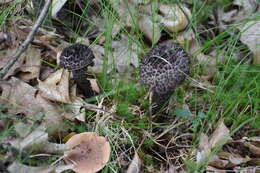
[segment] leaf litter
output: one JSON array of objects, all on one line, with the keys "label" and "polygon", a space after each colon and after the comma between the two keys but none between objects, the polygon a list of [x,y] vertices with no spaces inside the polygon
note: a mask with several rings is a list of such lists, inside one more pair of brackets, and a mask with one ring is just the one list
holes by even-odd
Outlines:
[{"label": "leaf litter", "polygon": [[[92,126],[93,122],[86,120],[86,114],[90,111],[86,110],[86,103],[76,86],[71,83],[70,72],[62,69],[54,69],[50,64],[55,63],[58,52],[69,44],[65,39],[72,32],[51,30],[40,28],[28,50],[23,54],[5,77],[6,82],[0,82],[0,105],[6,108],[0,111],[4,111],[19,117],[23,115],[31,121],[15,122],[16,118],[12,118],[16,135],[13,139],[5,139],[12,147],[22,151],[49,154],[64,154],[65,163],[59,160],[47,166],[40,166],[34,167],[15,161],[8,166],[9,172],[61,172],[67,169],[72,169],[76,172],[82,172],[75,167],[81,165],[71,158],[68,153],[72,151],[71,157],[78,153],[93,152],[92,156],[99,159],[91,159],[91,163],[103,159],[101,168],[89,171],[94,172],[103,168],[109,159],[109,155],[103,158],[99,153],[103,149],[87,149],[78,144],[70,148],[66,145],[77,135],[71,135],[65,144],[48,141],[58,136],[65,137],[68,133],[67,129],[58,128],[54,131],[48,131],[49,128],[69,120],[78,124],[83,123],[87,126]],[[142,172],[145,166],[149,172],[159,172],[155,165],[146,165],[142,160],[145,156],[152,157],[162,163],[160,172],[177,172],[184,170],[183,158],[194,157],[198,165],[206,162],[208,171],[223,172],[227,169],[231,169],[243,171],[250,171],[250,167],[242,167],[246,164],[258,167],[260,160],[260,143],[259,137],[252,137],[235,140],[231,138],[231,133],[224,121],[220,121],[215,127],[211,135],[201,134],[196,154],[189,155],[193,135],[188,128],[191,122],[182,117],[168,118],[172,124],[162,131],[142,131],[142,142],[150,139],[157,147],[145,147],[140,150],[133,149],[129,152],[125,139],[133,140],[126,130],[122,130],[120,134],[115,135],[113,139],[118,140],[115,144],[109,135],[111,131],[106,125],[114,119],[110,114],[102,109],[103,105],[112,100],[96,100],[100,104],[92,109],[97,110],[96,119],[97,127],[102,125],[108,138],[98,136],[103,143],[99,145],[89,144],[94,147],[103,147],[120,143],[119,152],[112,151],[118,158],[120,154],[127,158],[125,162],[125,172]],[[108,64],[107,74],[113,73],[115,69],[117,73],[129,76],[138,69],[140,56],[145,52],[141,46],[134,41],[140,39],[133,35],[129,36],[125,31],[138,28],[149,41],[146,45],[158,43],[165,34],[165,31],[170,32],[183,47],[187,46],[187,51],[195,57],[197,62],[204,66],[204,77],[193,80],[193,86],[207,90],[214,87],[208,79],[215,75],[219,69],[215,68],[218,62],[214,55],[203,52],[201,45],[193,29],[187,28],[192,17],[189,8],[183,4],[159,4],[147,1],[118,1],[110,0],[109,2],[113,9],[118,15],[112,30],[111,51],[107,54],[104,44],[107,38],[103,38],[93,44],[91,39],[82,37],[81,41],[87,42],[95,55],[95,65],[89,70],[96,74],[103,72],[104,64]],[[0,69],[4,66],[9,57],[13,54],[20,42],[25,39],[32,26],[32,21],[22,19],[13,21],[9,31],[0,30],[0,47],[3,52],[0,57]],[[219,25],[220,29],[227,29],[230,23],[237,24],[246,18],[254,16],[256,2],[252,0],[241,1],[235,0],[231,5],[241,7],[228,10],[220,9],[218,14],[220,21]],[[259,65],[258,32],[258,23],[250,22],[237,28],[242,31],[240,41],[247,46],[253,54],[253,62]],[[68,1],[55,0],[53,4],[51,17],[57,20],[62,16],[58,13],[68,7]],[[97,93],[103,93],[96,79],[91,78],[92,88]],[[98,20],[94,26],[99,22],[104,23],[104,17],[93,15],[90,20]],[[185,103],[193,119],[199,120],[194,111]],[[100,30],[92,29],[94,37],[102,31],[101,25]],[[36,121],[40,121],[39,127],[33,129],[33,125]],[[92,2],[96,9],[100,8],[99,2]],[[82,3],[78,0],[76,6],[81,8]],[[131,153],[135,157],[131,158],[125,153]],[[97,133],[85,131],[97,137]],[[1,127],[5,130],[6,125],[2,123]],[[84,21],[82,25],[91,23],[88,21]],[[196,80],[206,80],[201,83]],[[111,107],[111,113],[116,111]],[[108,108],[113,103],[108,103]],[[75,150],[78,146],[80,151]]]}]

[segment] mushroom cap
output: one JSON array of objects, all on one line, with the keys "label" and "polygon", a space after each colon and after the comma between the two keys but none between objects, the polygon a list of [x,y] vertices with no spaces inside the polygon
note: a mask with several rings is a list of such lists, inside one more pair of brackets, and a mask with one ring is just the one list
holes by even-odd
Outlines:
[{"label": "mushroom cap", "polygon": [[92,132],[85,132],[72,136],[65,144],[72,148],[68,151],[64,152],[65,156],[65,162],[68,164],[74,164],[73,170],[78,173],[93,173],[98,171],[102,169],[108,161],[109,160],[110,152],[110,146],[108,142],[105,137],[99,136],[96,133]]},{"label": "mushroom cap", "polygon": [[141,60],[140,65],[140,80],[141,84],[143,84],[145,88],[149,88],[157,95],[164,95],[174,91],[175,88],[185,80],[186,76],[189,72],[190,63],[190,59],[187,53],[177,44],[171,41],[166,41],[161,43],[160,43],[149,51],[147,55]]},{"label": "mushroom cap", "polygon": [[90,65],[93,66],[94,64],[93,59],[95,58],[93,53],[91,49],[87,46],[82,44],[75,43],[77,44],[74,44],[65,48],[62,52],[59,58],[59,65],[62,67],[72,71],[77,70]]}]

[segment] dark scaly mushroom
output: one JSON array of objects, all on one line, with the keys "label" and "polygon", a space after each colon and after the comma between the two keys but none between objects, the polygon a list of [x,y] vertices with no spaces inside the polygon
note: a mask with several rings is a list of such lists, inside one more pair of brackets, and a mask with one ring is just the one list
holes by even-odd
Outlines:
[{"label": "dark scaly mushroom", "polygon": [[90,97],[95,95],[94,91],[92,90],[90,82],[87,78],[86,72],[88,66],[93,66],[94,64],[93,58],[94,59],[95,58],[93,53],[89,47],[85,45],[81,44],[73,44],[73,45],[66,47],[62,52],[59,58],[59,65],[64,68],[70,70],[68,71],[72,71],[73,77],[73,78],[85,97]]},{"label": "dark scaly mushroom", "polygon": [[159,44],[150,50],[146,56],[141,60],[140,67],[140,81],[144,86],[144,87],[149,89],[153,93],[152,98],[152,102],[154,102],[158,105],[161,105],[165,103],[177,86],[181,84],[185,80],[186,76],[189,72],[190,63],[190,59],[187,53],[177,44],[171,41],[166,41]]}]

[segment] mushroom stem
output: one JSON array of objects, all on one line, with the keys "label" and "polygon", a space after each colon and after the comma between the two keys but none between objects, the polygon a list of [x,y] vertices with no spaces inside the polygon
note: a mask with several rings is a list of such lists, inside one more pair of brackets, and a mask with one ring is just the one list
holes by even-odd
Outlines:
[{"label": "mushroom stem", "polygon": [[80,89],[85,97],[87,98],[91,97],[95,95],[94,91],[92,90],[90,81],[87,79],[87,75],[85,73],[85,68],[81,69],[73,71],[72,72],[73,74],[73,78]]}]

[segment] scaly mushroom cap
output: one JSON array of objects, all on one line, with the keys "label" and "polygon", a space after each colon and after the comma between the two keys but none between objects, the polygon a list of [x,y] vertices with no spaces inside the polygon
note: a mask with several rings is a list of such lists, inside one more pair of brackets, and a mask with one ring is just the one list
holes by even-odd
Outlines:
[{"label": "scaly mushroom cap", "polygon": [[154,92],[155,95],[160,96],[164,96],[174,91],[174,89],[184,81],[187,74],[189,73],[190,59],[187,53],[177,44],[170,41],[166,41],[159,44],[150,50],[146,56],[141,60],[140,67],[140,79],[142,84],[147,88]]},{"label": "scaly mushroom cap", "polygon": [[78,173],[94,173],[102,169],[108,161],[109,160],[110,152],[110,146],[108,142],[105,137],[99,136],[95,133],[91,132],[85,132],[72,136],[66,143],[70,148],[71,146],[71,150],[64,152],[65,156],[65,160],[67,164],[72,164],[74,165],[73,170]]},{"label": "scaly mushroom cap", "polygon": [[59,58],[59,65],[62,67],[72,71],[77,70],[90,65],[93,66],[94,64],[93,60],[94,58],[93,52],[91,50],[88,46],[82,44],[78,44],[78,43],[67,47],[63,50]]}]

